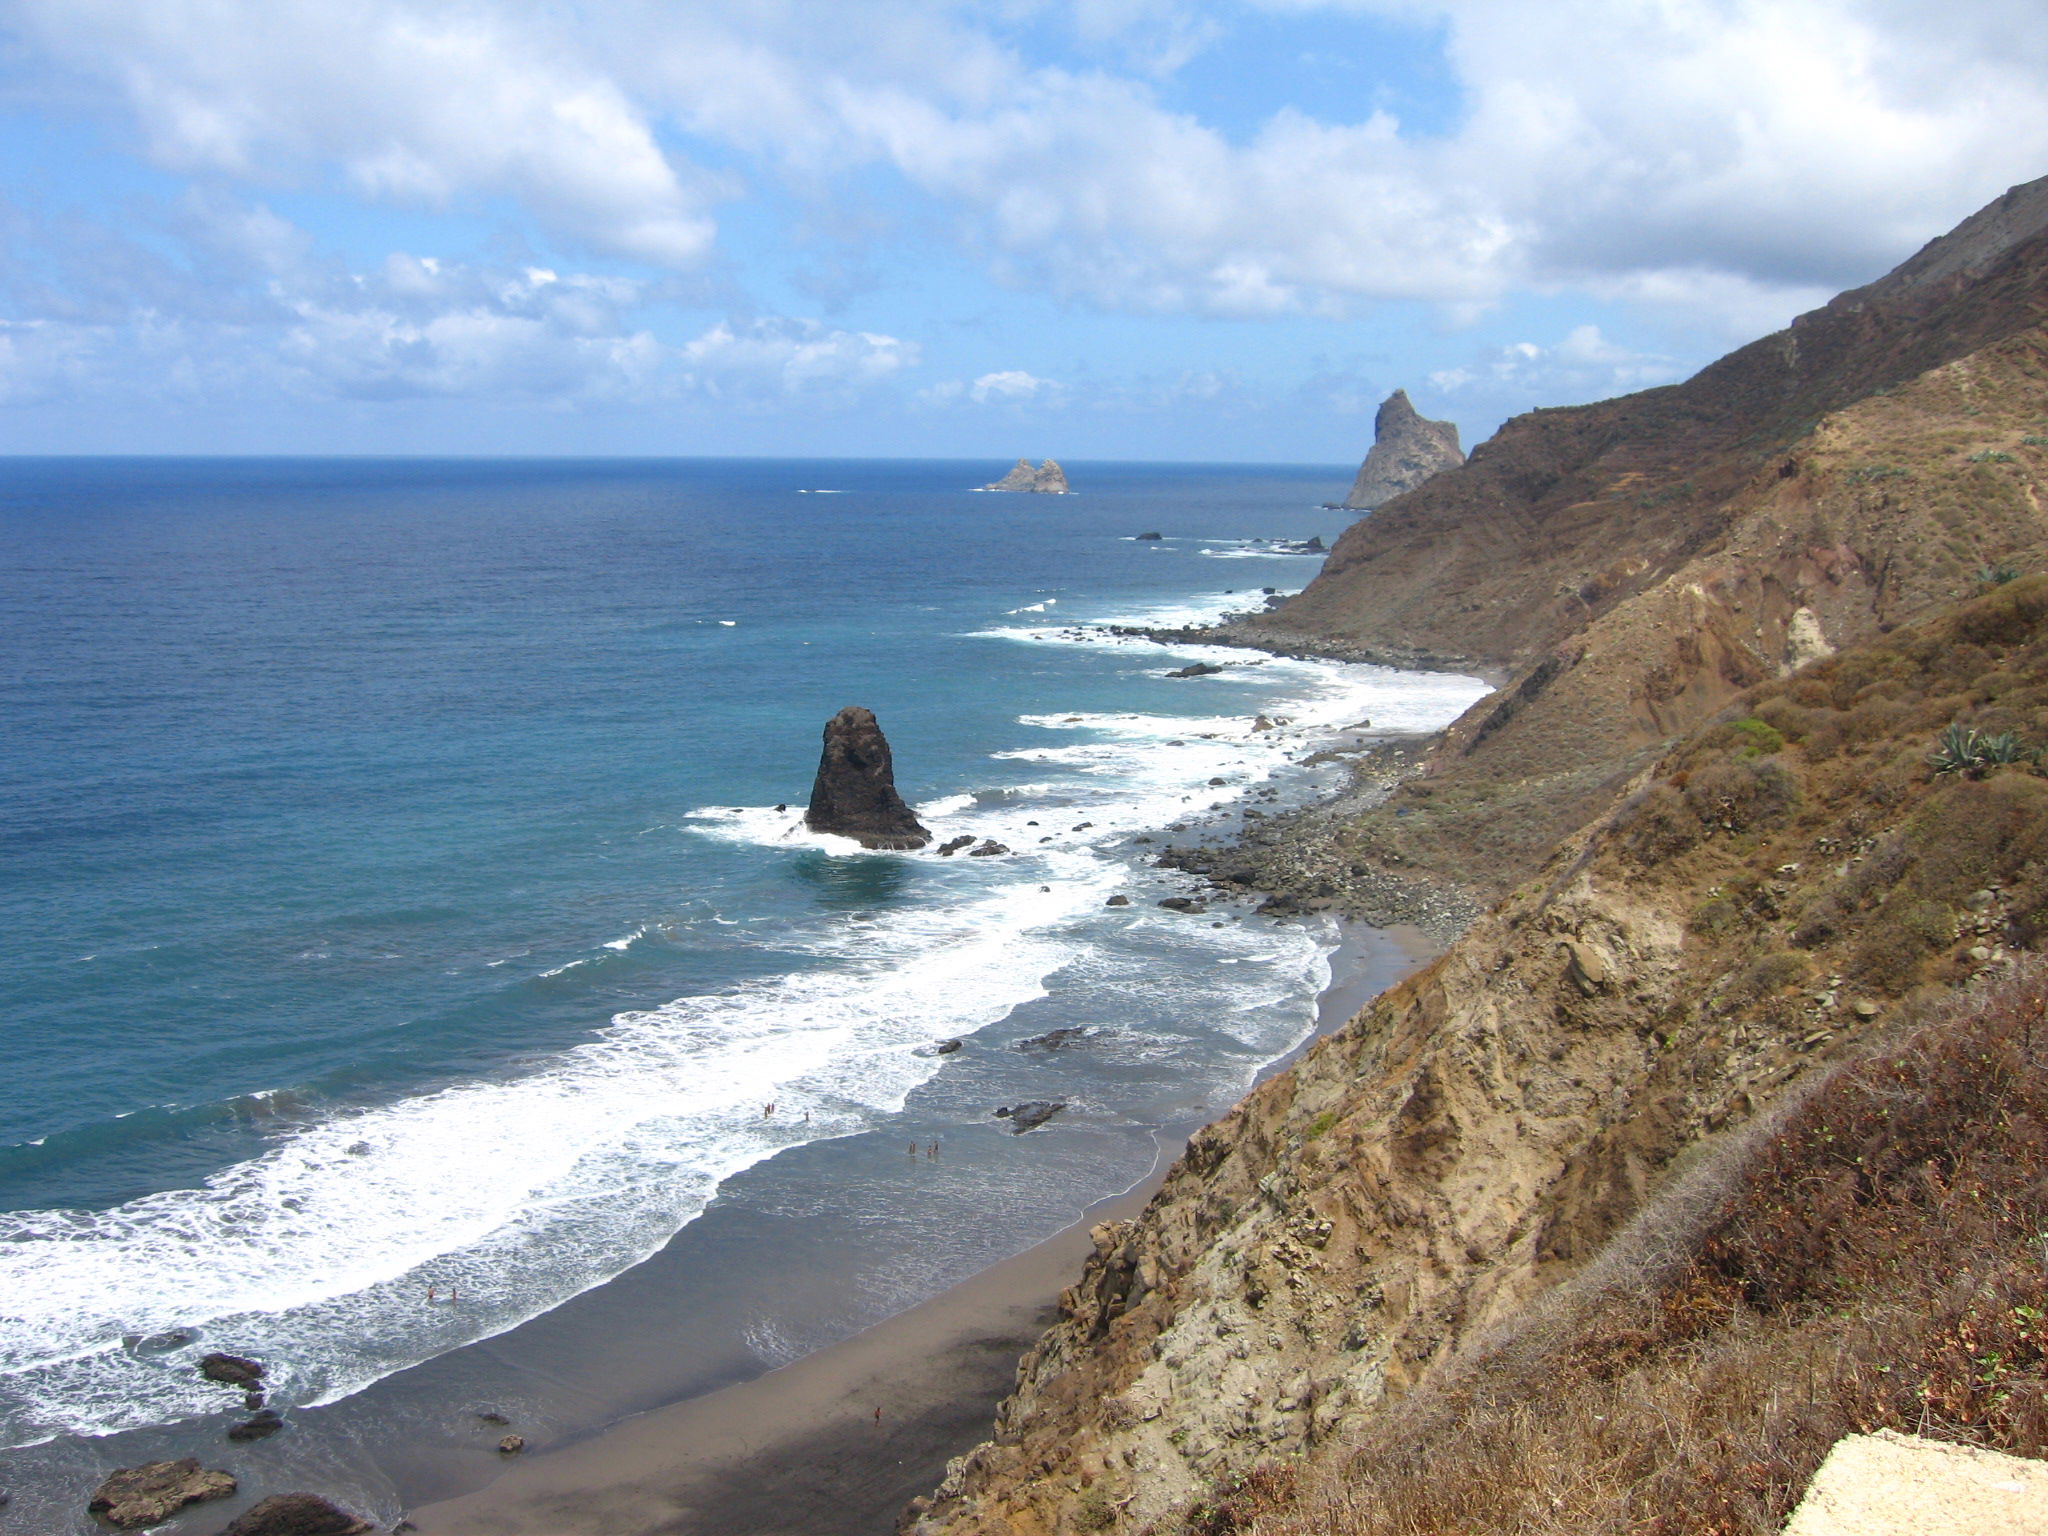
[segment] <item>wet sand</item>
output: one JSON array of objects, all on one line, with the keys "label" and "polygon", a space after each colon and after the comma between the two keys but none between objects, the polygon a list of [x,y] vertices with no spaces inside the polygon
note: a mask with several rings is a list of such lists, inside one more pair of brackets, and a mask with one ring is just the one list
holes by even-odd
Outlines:
[{"label": "wet sand", "polygon": [[[944,1475],[945,1463],[987,1437],[996,1406],[1013,1386],[1017,1359],[1055,1318],[1054,1297],[1079,1274],[1094,1223],[1137,1216],[1157,1188],[1185,1137],[1166,1136],[1158,1168],[1133,1191],[1097,1206],[1059,1234],[896,1316],[760,1377],[636,1416],[579,1443],[514,1462],[484,1489],[413,1511],[417,1530],[448,1536],[887,1536],[910,1497],[929,1491]],[[1341,1025],[1376,993],[1432,956],[1434,949],[1420,933],[1355,929],[1343,936],[1319,1010],[1317,1035]]]}]

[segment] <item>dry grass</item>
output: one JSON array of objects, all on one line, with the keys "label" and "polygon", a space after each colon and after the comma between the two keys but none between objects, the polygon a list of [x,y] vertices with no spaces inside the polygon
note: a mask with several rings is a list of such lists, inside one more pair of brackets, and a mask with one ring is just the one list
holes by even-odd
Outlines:
[{"label": "dry grass", "polygon": [[1677,1181],[1596,1263],[1513,1333],[1483,1347],[1440,1386],[1414,1395],[1358,1443],[1308,1462],[1262,1470],[1223,1491],[1183,1527],[1200,1536],[1421,1536],[1570,1532],[1577,1536],[1758,1536],[1777,1531],[1826,1451],[1840,1435],[1887,1426],[2037,1457],[2048,1453],[2048,965],[2029,962],[2000,984],[1955,1000],[1891,1048],[1840,1069]]}]

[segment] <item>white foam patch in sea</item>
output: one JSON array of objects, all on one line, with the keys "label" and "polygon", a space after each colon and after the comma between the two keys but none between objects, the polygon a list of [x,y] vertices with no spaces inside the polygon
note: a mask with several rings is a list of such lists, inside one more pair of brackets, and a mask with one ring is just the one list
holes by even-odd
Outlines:
[{"label": "white foam patch in sea", "polygon": [[[935,1036],[973,1033],[1035,996],[1070,956],[1048,930],[1103,897],[1087,879],[1068,879],[1054,893],[1012,883],[950,908],[884,914],[822,945],[832,965],[616,1018],[591,1041],[493,1081],[475,1081],[305,1127],[259,1158],[223,1169],[199,1188],[159,1192],[105,1211],[27,1211],[0,1216],[0,1372],[7,1380],[0,1443],[23,1446],[66,1432],[96,1434],[221,1411],[224,1395],[191,1369],[197,1354],[224,1348],[269,1360],[274,1403],[331,1401],[405,1366],[516,1325],[643,1260],[703,1209],[724,1179],[797,1141],[854,1133],[886,1119],[943,1060],[914,1054]],[[155,1352],[134,1337],[191,1329],[190,1344]]]}]

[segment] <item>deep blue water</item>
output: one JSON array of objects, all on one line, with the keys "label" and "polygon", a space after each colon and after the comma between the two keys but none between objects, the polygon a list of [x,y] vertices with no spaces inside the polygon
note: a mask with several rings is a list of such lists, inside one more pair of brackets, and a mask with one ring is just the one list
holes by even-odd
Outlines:
[{"label": "deep blue water", "polygon": [[[175,1422],[213,1409],[190,1383],[189,1355],[231,1340],[278,1357],[280,1402],[325,1401],[553,1307],[655,1252],[743,1168],[818,1138],[887,1137],[955,1071],[993,1092],[1072,1099],[1035,1166],[1085,1184],[1116,1134],[1226,1097],[1304,1030],[1328,937],[1301,926],[1193,923],[1156,909],[1144,835],[1286,775],[1319,736],[1369,713],[1380,726],[1440,724],[1476,693],[1469,682],[1277,661],[1188,682],[1162,676],[1195,652],[1068,638],[1063,623],[1210,611],[1307,581],[1314,560],[1261,554],[1247,539],[1338,533],[1343,467],[1073,465],[1074,497],[969,495],[1005,465],[955,462],[6,460],[0,468],[0,1006],[10,1088],[1,1105],[0,1444]],[[1019,851],[999,860],[859,853],[796,828],[824,720],[848,702],[873,707],[895,746],[899,786],[939,834],[995,835]],[[962,1105],[957,1136],[986,1140],[988,1220],[1015,1202],[1002,1126]],[[1096,1029],[1099,1047],[1047,1066],[1004,1042],[1065,1021]],[[980,1043],[980,1066],[917,1054],[943,1035]],[[425,1284],[462,1286],[460,1314],[415,1305]],[[136,1336],[190,1329],[191,1345],[155,1353]],[[1288,730],[1251,735],[1259,710],[1291,713]]]}]

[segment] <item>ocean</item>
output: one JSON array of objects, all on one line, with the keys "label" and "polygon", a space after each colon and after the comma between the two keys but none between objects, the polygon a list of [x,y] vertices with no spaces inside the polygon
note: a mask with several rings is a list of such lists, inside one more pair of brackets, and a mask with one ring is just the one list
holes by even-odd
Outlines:
[{"label": "ocean", "polygon": [[[1092,626],[1190,622],[1300,588],[1318,563],[1264,541],[1337,535],[1344,467],[1070,464],[1075,496],[972,494],[1005,465],[924,461],[10,460],[0,469],[0,1009],[11,1091],[0,1099],[0,1478],[35,1529],[88,1531],[83,1496],[103,1469],[169,1453],[218,1456],[238,1402],[192,1369],[212,1349],[261,1357],[288,1432],[243,1450],[245,1487],[317,1484],[381,1515],[489,1475],[470,1422],[479,1403],[516,1418],[536,1444],[782,1363],[930,1295],[1128,1186],[1309,1031],[1335,927],[1224,904],[1190,915],[1156,905],[1193,885],[1151,860],[1172,839],[1226,834],[1253,795],[1266,811],[1316,794],[1340,769],[1303,761],[1340,734],[1439,727],[1484,691],[1475,680],[1154,645]],[[996,838],[1008,857],[869,853],[800,825],[824,721],[846,703],[875,709],[894,749],[899,787],[937,837]],[[1067,1107],[1025,1136],[991,1110],[1030,1099]],[[1203,657],[1230,664],[1211,677],[1165,675]]]}]

